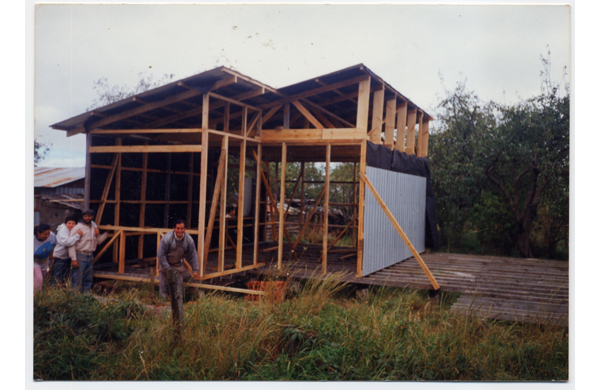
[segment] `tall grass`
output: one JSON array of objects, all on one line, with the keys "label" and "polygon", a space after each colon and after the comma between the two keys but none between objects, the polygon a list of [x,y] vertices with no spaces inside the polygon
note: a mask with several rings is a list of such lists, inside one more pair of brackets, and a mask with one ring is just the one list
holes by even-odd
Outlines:
[{"label": "tall grass", "polygon": [[49,288],[35,297],[34,349],[34,376],[46,380],[386,380],[568,380],[568,334],[564,329],[537,325],[480,320],[452,313],[449,308],[456,295],[443,294],[438,303],[430,300],[425,292],[387,288],[372,289],[366,299],[355,296],[352,287],[337,282],[336,275],[306,282],[289,292],[287,301],[278,304],[267,298],[252,303],[226,294],[210,293],[186,305],[185,330],[181,342],[174,339],[169,311],[154,312],[141,303],[148,292],[111,293],[106,298],[119,301],[102,303],[91,297]]}]

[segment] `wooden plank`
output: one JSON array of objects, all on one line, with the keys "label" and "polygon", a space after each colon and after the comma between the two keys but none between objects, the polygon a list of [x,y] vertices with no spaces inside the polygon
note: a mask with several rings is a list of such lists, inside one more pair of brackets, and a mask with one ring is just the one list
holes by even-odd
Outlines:
[{"label": "wooden plank", "polygon": [[119,158],[119,154],[114,154],[109,173],[107,178],[105,184],[101,198],[101,203],[96,214],[96,218],[97,224],[100,224],[101,220],[104,210],[112,180],[114,176]]},{"label": "wooden plank", "polygon": [[370,83],[370,77],[367,78],[359,83],[358,91],[357,114],[356,126],[357,130],[366,134],[368,129],[369,107]]},{"label": "wooden plank", "polygon": [[205,254],[205,246],[206,244],[204,240],[205,233],[206,213],[206,197],[208,173],[208,159],[209,143],[210,139],[208,130],[202,133],[202,141],[203,151],[200,156],[200,169],[199,192],[198,227],[198,233],[197,252],[199,263],[199,270],[200,274],[203,274],[207,261],[207,257]]},{"label": "wooden plank", "polygon": [[420,127],[419,135],[422,132],[421,145],[420,143],[419,152],[419,157],[427,157],[428,155],[428,150],[429,128],[429,119],[428,119],[422,123],[422,131]]},{"label": "wooden plank", "polygon": [[[193,157],[194,157],[193,153],[190,153],[189,158],[189,162],[190,172],[188,176],[188,194],[187,198],[186,217],[186,227],[190,227],[192,218],[191,219],[192,208],[193,198],[192,200],[193,188]],[[144,225],[139,225],[142,226]]]},{"label": "wooden plank", "polygon": [[[357,219],[359,215],[355,214],[351,221],[344,228],[329,246],[327,249],[327,253],[335,253],[331,251],[333,250],[332,249],[335,245],[343,236],[346,232]],[[321,262],[323,258],[322,254],[320,258],[319,257],[319,262]],[[353,249],[351,250],[355,251],[358,249]]]},{"label": "wooden plank", "polygon": [[240,146],[239,169],[238,202],[238,208],[237,212],[238,216],[237,227],[237,239],[236,262],[236,268],[242,268],[242,256],[243,234],[243,219],[245,188],[245,177],[246,155],[246,142],[244,139]]},{"label": "wooden plank", "polygon": [[373,92],[373,111],[371,125],[371,130],[369,131],[370,141],[376,144],[381,144],[381,138],[383,117],[384,101],[384,95],[385,91],[383,88]]},{"label": "wooden plank", "polygon": [[218,271],[221,272],[224,270],[226,241],[226,217],[227,195],[227,183],[228,145],[229,137],[227,135],[223,137],[222,144],[222,152],[225,156],[223,178],[221,185],[222,187],[220,196],[221,198],[220,216],[219,239],[218,264]]},{"label": "wooden plank", "polygon": [[422,127],[423,121],[423,112],[419,110],[417,113],[418,130],[417,136],[417,140],[415,154],[420,157],[421,152],[420,147],[421,149],[422,139],[422,133],[423,125]]},{"label": "wooden plank", "polygon": [[93,260],[93,263],[97,263],[96,262],[113,244],[123,233],[123,231],[117,231],[113,236],[105,245],[95,256]]},{"label": "wooden plank", "polygon": [[283,129],[289,129],[290,127],[290,105],[291,104],[287,103],[282,107],[284,107],[283,116]]},{"label": "wooden plank", "polygon": [[109,124],[135,116],[152,110],[170,105],[202,94],[200,90],[193,89],[174,95],[172,95],[162,100],[148,104],[143,104],[142,106],[127,110],[118,114],[106,117],[90,124],[90,129],[100,128]]},{"label": "wooden plank", "polygon": [[209,92],[207,95],[216,99],[221,100],[228,103],[247,108],[254,110],[258,110],[259,109],[251,105],[246,104],[232,98],[230,98],[217,94],[213,92]]},{"label": "wooden plank", "polygon": [[[362,269],[364,250],[364,229],[365,185],[363,181],[360,181],[359,186],[359,195],[358,218],[358,241],[357,245],[358,249],[357,256],[357,270],[356,277],[362,277],[363,273]],[[359,175],[366,174],[366,161],[367,145],[365,140],[361,145]]]},{"label": "wooden plank", "polygon": [[439,290],[440,286],[439,285],[420,256],[418,252],[414,247],[398,223],[395,218],[382,199],[366,175],[361,172],[360,176],[362,183],[363,181],[372,193],[376,200],[390,220],[402,239],[418,262],[421,267],[435,290]]},{"label": "wooden plank", "polygon": [[225,165],[225,161],[226,157],[225,153],[222,149],[221,151],[218,168],[213,189],[213,195],[211,199],[211,205],[208,222],[205,235],[201,235],[203,243],[203,251],[198,253],[203,253],[203,262],[200,274],[202,276],[206,270],[209,251],[213,232],[217,209],[219,204],[219,197],[222,186],[222,182],[224,177]]},{"label": "wooden plank", "polygon": [[120,274],[124,273],[125,267],[125,255],[126,237],[124,234],[120,234],[119,243],[119,256],[118,261],[119,265],[118,267],[118,271]]},{"label": "wooden plank", "polygon": [[254,227],[253,262],[255,266],[258,262],[259,235],[260,199],[261,177],[259,172],[260,166],[260,162],[262,158],[262,146],[260,143],[257,147],[257,159],[255,177],[255,208]]},{"label": "wooden plank", "polygon": [[343,128],[331,129],[324,128],[320,129],[295,129],[265,130],[262,131],[261,140],[263,144],[272,143],[279,143],[281,142],[299,144],[320,144],[325,145],[330,142],[341,143],[347,142],[350,143],[358,143],[367,137],[365,133],[353,128]]},{"label": "wooden plank", "polygon": [[329,186],[330,174],[331,145],[332,144],[327,144],[326,154],[325,177],[325,197],[323,211],[323,244],[322,267],[322,274],[326,274],[327,270],[327,262],[328,240],[328,222],[329,200],[330,184]]},{"label": "wooden plank", "polygon": [[210,100],[210,96],[208,94],[204,94],[203,96],[202,105],[202,128],[204,129],[208,129],[209,121]]},{"label": "wooden plank", "polygon": [[385,138],[384,145],[393,150],[394,144],[394,130],[396,127],[396,98],[394,97],[393,99],[389,99],[386,103],[385,133]]},{"label": "wooden plank", "polygon": [[89,153],[167,153],[202,152],[202,145],[126,145],[124,146],[100,146],[90,147]]},{"label": "wooden plank", "polygon": [[246,266],[239,269],[231,269],[213,273],[205,275],[199,279],[201,280],[205,280],[209,279],[238,273],[255,269],[265,266],[265,263],[257,263],[259,264]]},{"label": "wooden plank", "polygon": [[407,124],[406,148],[406,153],[410,155],[415,154],[415,131],[417,112],[416,107],[408,111]]},{"label": "wooden plank", "polygon": [[229,132],[230,128],[230,121],[231,117],[230,112],[230,103],[228,102],[226,103],[225,103],[223,119],[223,131],[225,132]]},{"label": "wooden plank", "polygon": [[[145,223],[146,200],[147,180],[148,153],[142,153],[142,168],[140,192],[140,207],[139,226],[140,228],[144,227]],[[144,234],[141,234],[138,240],[138,258],[143,258],[143,254]],[[190,200],[190,206],[191,204],[191,198]]]},{"label": "wooden plank", "polygon": [[91,155],[89,154],[89,150],[92,144],[92,136],[89,132],[86,135],[86,154],[85,167],[84,190],[84,199],[83,208],[84,210],[89,209],[90,205],[90,200],[91,200],[90,196],[91,182],[90,183],[91,177]]},{"label": "wooden plank", "polygon": [[263,123],[265,123],[279,110],[282,106],[283,105],[278,105],[276,106],[271,108],[263,117]]},{"label": "wooden plank", "polygon": [[155,129],[151,127],[139,129],[97,129],[90,131],[91,134],[100,135],[108,135],[117,134],[121,135],[130,134],[194,134],[201,133],[203,130],[200,128],[187,128],[183,129],[177,128],[171,128]]},{"label": "wooden plank", "polygon": [[407,103],[403,103],[397,110],[397,132],[395,144],[395,149],[401,152],[405,151],[406,124],[407,122]]},{"label": "wooden plank", "polygon": [[[115,199],[114,218],[113,223],[116,227],[120,225],[120,203],[121,181],[121,168],[122,154],[118,152],[118,157],[115,175]],[[119,258],[120,254],[115,251],[113,253],[113,262],[119,262]],[[122,145],[122,138],[118,137],[116,140],[117,147]]]},{"label": "wooden plank", "polygon": [[309,110],[308,110],[298,101],[292,101],[291,103],[300,111],[305,118],[309,120],[310,123],[318,129],[322,129],[326,126],[324,126],[311,114]]},{"label": "wooden plank", "polygon": [[277,269],[282,270],[283,246],[283,233],[285,222],[283,212],[284,212],[285,194],[285,179],[286,167],[287,151],[287,147],[284,142],[282,145],[281,169],[280,190],[279,224],[278,239],[279,246],[278,251]]}]

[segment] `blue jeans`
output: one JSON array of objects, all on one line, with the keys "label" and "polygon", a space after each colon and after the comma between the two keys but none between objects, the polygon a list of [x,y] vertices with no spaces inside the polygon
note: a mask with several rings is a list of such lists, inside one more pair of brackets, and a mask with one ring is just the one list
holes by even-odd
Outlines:
[{"label": "blue jeans", "polygon": [[51,271],[51,275],[50,282],[51,285],[62,284],[66,283],[70,275],[71,262],[70,258],[61,259],[59,258],[55,258]]},{"label": "blue jeans", "polygon": [[72,268],[72,286],[74,291],[82,292],[81,291],[88,293],[92,285],[93,277],[93,255],[86,255],[82,253],[77,253],[76,256],[77,256],[78,268]]}]

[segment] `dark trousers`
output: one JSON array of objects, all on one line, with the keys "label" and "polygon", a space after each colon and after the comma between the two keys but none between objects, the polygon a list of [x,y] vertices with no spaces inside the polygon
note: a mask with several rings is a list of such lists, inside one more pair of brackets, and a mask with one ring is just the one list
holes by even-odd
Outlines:
[{"label": "dark trousers", "polygon": [[50,271],[51,276],[50,280],[50,284],[54,285],[59,284],[65,284],[67,280],[68,280],[70,276],[71,260],[70,258],[61,259],[59,258],[55,258],[53,265]]}]

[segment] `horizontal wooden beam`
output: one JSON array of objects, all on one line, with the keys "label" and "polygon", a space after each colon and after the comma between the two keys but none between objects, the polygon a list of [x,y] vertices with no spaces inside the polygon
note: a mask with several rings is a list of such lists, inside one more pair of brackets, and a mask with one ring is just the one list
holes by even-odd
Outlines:
[{"label": "horizontal wooden beam", "polygon": [[354,128],[347,128],[327,129],[293,129],[271,130],[262,130],[261,142],[266,143],[277,143],[281,142],[298,143],[313,143],[337,141],[338,142],[355,142],[367,139],[367,134]]},{"label": "horizontal wooden beam", "polygon": [[172,153],[195,152],[202,152],[202,145],[127,145],[123,146],[95,146],[89,148],[89,153]]},{"label": "horizontal wooden beam", "polygon": [[191,128],[181,129],[177,128],[173,129],[159,129],[148,128],[144,129],[108,129],[110,130],[97,129],[90,131],[90,134],[96,135],[123,134],[169,134],[192,133],[202,133],[203,129],[199,128]]}]

